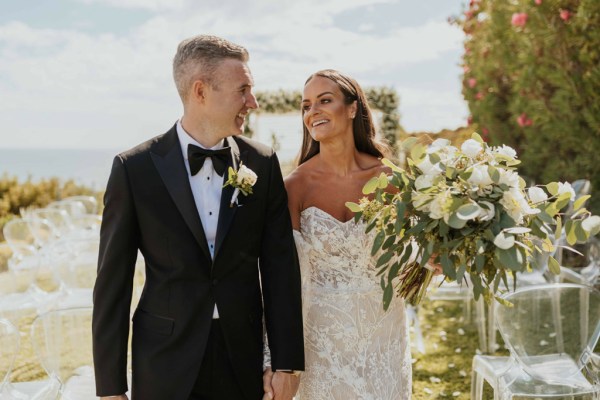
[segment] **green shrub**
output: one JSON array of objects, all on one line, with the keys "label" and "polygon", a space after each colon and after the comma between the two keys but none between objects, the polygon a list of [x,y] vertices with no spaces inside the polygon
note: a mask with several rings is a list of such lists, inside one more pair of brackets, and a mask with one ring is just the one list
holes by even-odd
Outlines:
[{"label": "green shrub", "polygon": [[0,241],[5,240],[2,232],[2,228],[7,221],[19,215],[20,209],[31,207],[44,207],[50,203],[70,196],[79,195],[91,195],[96,197],[101,205],[101,193],[81,185],[76,184],[73,180],[62,181],[56,178],[43,179],[37,182],[33,182],[30,178],[23,182],[19,182],[18,178],[9,176],[5,174],[0,179]]},{"label": "green shrub", "polygon": [[492,144],[508,144],[516,149],[522,161],[521,173],[540,184],[554,180],[573,180],[584,178],[591,180],[595,197],[589,206],[595,213],[600,212],[600,164],[596,159],[600,151],[600,29],[600,0],[518,0],[512,1],[472,0],[463,17],[455,20],[466,33],[464,61],[463,94],[469,105],[473,122],[478,124],[484,137],[488,136]]}]

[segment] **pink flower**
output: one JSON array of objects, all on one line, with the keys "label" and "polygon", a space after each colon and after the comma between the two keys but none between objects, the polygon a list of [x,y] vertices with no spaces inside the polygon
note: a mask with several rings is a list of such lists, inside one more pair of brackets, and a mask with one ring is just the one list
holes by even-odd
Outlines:
[{"label": "pink flower", "polygon": [[468,65],[464,65],[463,68],[463,72],[466,74],[468,74],[471,70],[469,66]]},{"label": "pink flower", "polygon": [[518,118],[517,116],[517,122],[519,126],[524,127],[531,126],[533,122],[532,121],[527,115],[526,113],[522,113]]},{"label": "pink flower", "polygon": [[489,129],[485,127],[482,128],[482,132],[486,137],[489,133]]},{"label": "pink flower", "polygon": [[541,5],[542,4],[542,0],[536,0],[534,1],[536,5]]},{"label": "pink flower", "polygon": [[475,96],[476,100],[482,100],[484,98],[484,94],[481,92],[477,92]]},{"label": "pink flower", "polygon": [[566,22],[567,21],[571,18],[572,15],[570,11],[568,10],[560,9],[560,18],[564,21]]},{"label": "pink flower", "polygon": [[469,115],[467,119],[467,124],[470,125],[473,123],[473,116],[471,115]]},{"label": "pink flower", "polygon": [[511,24],[516,27],[521,27],[525,26],[528,17],[527,13],[514,13],[511,20]]},{"label": "pink flower", "polygon": [[467,20],[472,18],[474,13],[474,11],[472,10],[468,10],[463,14],[466,16]]},{"label": "pink flower", "polygon": [[468,81],[468,85],[470,88],[474,88],[476,86],[477,80],[474,78],[469,78]]}]

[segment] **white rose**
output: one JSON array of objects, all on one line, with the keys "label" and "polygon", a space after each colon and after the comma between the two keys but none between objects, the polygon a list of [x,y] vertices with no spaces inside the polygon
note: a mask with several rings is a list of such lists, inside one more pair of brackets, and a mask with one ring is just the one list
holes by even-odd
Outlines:
[{"label": "white rose", "polygon": [[431,198],[429,194],[418,192],[413,191],[411,196],[411,200],[415,208],[420,211],[429,212],[430,203],[429,202],[430,198]]},{"label": "white rose", "polygon": [[516,151],[511,147],[509,146],[504,145],[501,147],[497,147],[496,150],[497,154],[498,154],[515,159],[517,155]]},{"label": "white rose", "polygon": [[483,187],[491,185],[493,182],[489,175],[487,167],[483,165],[477,165],[472,168],[472,174],[467,181],[471,184],[476,186]]},{"label": "white rose", "polygon": [[479,201],[480,210],[479,214],[476,218],[480,221],[488,221],[494,218],[495,214],[495,206],[491,202],[485,201],[481,201],[480,203]]},{"label": "white rose", "polygon": [[523,207],[523,195],[517,190],[510,190],[505,192],[504,193],[502,199],[500,199],[500,203],[504,208],[512,219],[518,224],[522,223],[523,215],[524,211],[522,205]]},{"label": "white rose", "polygon": [[417,166],[422,172],[425,175],[439,175],[442,171],[437,162],[434,166],[429,160],[429,157],[425,157]]},{"label": "white rose", "polygon": [[473,139],[468,139],[463,143],[461,147],[461,151],[466,155],[471,158],[473,158],[479,154],[482,150],[483,148],[481,144],[477,141]]},{"label": "white rose", "polygon": [[587,218],[582,221],[582,227],[586,232],[590,232],[596,229],[600,226],[600,217],[595,215]]},{"label": "white rose", "polygon": [[241,185],[245,183],[251,185],[249,186],[254,186],[257,180],[257,176],[253,171],[242,164],[239,169],[237,173],[237,177],[236,181],[238,185]]},{"label": "white rose", "polygon": [[497,169],[500,174],[499,184],[504,184],[512,188],[519,188],[520,183],[519,176],[515,171],[507,170],[501,168],[497,168]]},{"label": "white rose", "polygon": [[436,152],[443,149],[447,146],[449,146],[451,142],[449,140],[445,139],[436,139],[436,140],[432,142],[429,146],[427,150],[427,153],[431,153]]},{"label": "white rose", "polygon": [[433,200],[430,204],[429,210],[429,216],[433,219],[443,219],[447,222],[450,216],[449,205],[450,196],[448,192],[442,192],[435,196]]},{"label": "white rose", "polygon": [[558,194],[559,196],[564,193],[568,193],[567,192],[571,193],[570,199],[574,201],[576,196],[575,192],[570,183],[566,182],[562,183],[563,182],[559,182]]},{"label": "white rose", "polygon": [[499,248],[502,249],[506,250],[514,246],[515,241],[514,236],[510,235],[505,235],[505,233],[504,232],[500,232],[495,238],[493,243]]},{"label": "white rose", "polygon": [[432,175],[421,175],[416,178],[415,183],[415,187],[418,191],[419,190],[431,187],[433,184],[434,176]]},{"label": "white rose", "polygon": [[545,191],[539,187],[530,187],[528,190],[528,196],[532,203],[534,204],[541,203],[547,200],[549,198],[548,197]]}]

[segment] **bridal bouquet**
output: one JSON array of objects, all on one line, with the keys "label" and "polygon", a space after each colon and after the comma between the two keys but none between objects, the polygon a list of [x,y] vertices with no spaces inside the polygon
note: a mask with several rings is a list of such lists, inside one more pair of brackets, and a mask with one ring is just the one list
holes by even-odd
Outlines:
[{"label": "bridal bouquet", "polygon": [[[459,148],[451,146],[448,140],[438,139],[428,147],[417,144],[415,138],[402,144],[410,153],[405,170],[386,159],[382,162],[393,171],[390,175],[382,174],[369,180],[363,189],[365,196],[357,203],[345,204],[355,213],[355,219],[366,221],[366,231],[377,230],[371,253],[378,256],[376,264],[381,280],[384,310],[388,308],[395,292],[412,304],[418,304],[425,294],[433,274],[427,263],[433,256],[442,267],[446,280],[463,282],[468,274],[476,300],[483,295],[486,301],[496,300],[503,302],[496,294],[501,283],[508,289],[508,275],[512,275],[516,285],[516,273],[531,270],[536,262],[535,254],[554,253],[553,237],[559,238],[564,230],[569,246],[586,240],[600,231],[600,217],[591,215],[583,206],[589,196],[580,197],[573,205],[573,213],[567,216],[560,212],[575,199],[575,193],[570,184],[557,182],[525,189],[525,182],[516,171],[516,152],[508,146],[490,147],[476,133]],[[553,257],[549,257],[549,269],[557,275],[560,271],[559,264]]]}]

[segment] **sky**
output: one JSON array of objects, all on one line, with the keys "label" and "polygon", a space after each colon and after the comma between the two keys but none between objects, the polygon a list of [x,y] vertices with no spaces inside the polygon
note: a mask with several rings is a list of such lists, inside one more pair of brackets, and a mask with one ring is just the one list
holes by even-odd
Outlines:
[{"label": "sky", "polygon": [[125,149],[168,130],[182,114],[182,107],[172,80],[172,60],[178,43],[185,38],[202,33],[218,35],[245,46],[251,54],[250,65],[255,81],[255,90],[300,89],[308,76],[319,69],[334,68],[353,76],[363,86],[394,86],[400,97],[401,124],[408,131],[452,129],[466,124],[468,110],[461,93],[462,30],[446,22],[448,17],[458,15],[464,10],[464,0],[253,0],[0,0],[0,148],[72,148]]}]

